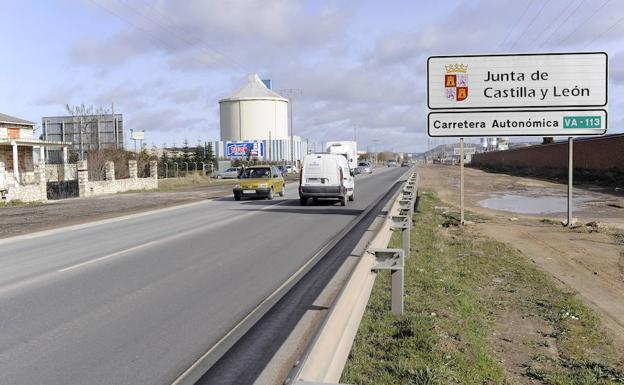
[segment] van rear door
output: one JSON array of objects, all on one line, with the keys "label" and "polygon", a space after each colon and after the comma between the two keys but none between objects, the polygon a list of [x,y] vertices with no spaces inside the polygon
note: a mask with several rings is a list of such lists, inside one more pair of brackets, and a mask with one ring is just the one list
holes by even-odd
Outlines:
[{"label": "van rear door", "polygon": [[333,157],[328,157],[320,155],[312,155],[307,157],[306,157],[303,168],[302,183],[304,185],[310,186],[335,185],[340,185],[338,165],[336,161]]}]

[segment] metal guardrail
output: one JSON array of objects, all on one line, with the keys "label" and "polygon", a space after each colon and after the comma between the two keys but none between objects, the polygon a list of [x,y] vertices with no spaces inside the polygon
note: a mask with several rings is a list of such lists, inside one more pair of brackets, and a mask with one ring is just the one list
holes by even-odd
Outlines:
[{"label": "metal guardrail", "polygon": [[[391,312],[398,315],[403,314],[404,278],[404,260],[410,256],[410,238],[413,214],[418,200],[419,175],[412,168],[405,178],[398,180],[404,182],[402,187],[391,202],[382,226],[368,246],[343,288],[332,305],[328,314],[297,366],[293,368],[284,385],[307,385],[338,384],[369,299],[378,271],[390,270],[392,278]],[[387,248],[393,230],[402,232],[402,248],[398,249]]]}]

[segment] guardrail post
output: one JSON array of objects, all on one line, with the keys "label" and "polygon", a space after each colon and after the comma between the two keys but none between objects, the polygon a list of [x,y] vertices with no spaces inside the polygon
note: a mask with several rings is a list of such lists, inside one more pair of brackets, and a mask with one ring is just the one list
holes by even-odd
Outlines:
[{"label": "guardrail post", "polygon": [[392,222],[391,227],[390,225],[391,230],[400,230],[402,239],[402,248],[404,252],[404,257],[408,258],[410,254],[410,229],[411,223],[410,216],[406,215],[395,215],[391,217]]},{"label": "guardrail post", "polygon": [[401,249],[373,249],[368,251],[374,254],[377,262],[371,269],[374,272],[378,272],[381,270],[390,270],[391,274],[391,312],[395,315],[403,315],[404,301],[404,251]]}]

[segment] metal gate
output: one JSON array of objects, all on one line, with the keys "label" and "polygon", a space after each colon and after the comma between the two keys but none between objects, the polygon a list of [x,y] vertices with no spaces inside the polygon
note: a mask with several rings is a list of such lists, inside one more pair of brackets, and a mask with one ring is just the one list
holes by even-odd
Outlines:
[{"label": "metal gate", "polygon": [[63,199],[75,197],[79,197],[79,189],[77,180],[71,180],[69,181],[47,182],[47,198],[52,200],[57,199]]}]

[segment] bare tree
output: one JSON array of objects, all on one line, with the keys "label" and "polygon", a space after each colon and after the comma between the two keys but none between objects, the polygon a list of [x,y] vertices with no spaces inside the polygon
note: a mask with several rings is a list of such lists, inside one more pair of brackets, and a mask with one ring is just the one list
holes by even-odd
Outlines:
[{"label": "bare tree", "polygon": [[80,160],[84,160],[84,138],[87,134],[90,125],[98,123],[105,115],[109,115],[110,111],[106,108],[102,107],[87,106],[84,104],[73,106],[66,104],[66,109],[71,116],[73,116],[73,124],[78,125],[79,131]]}]

